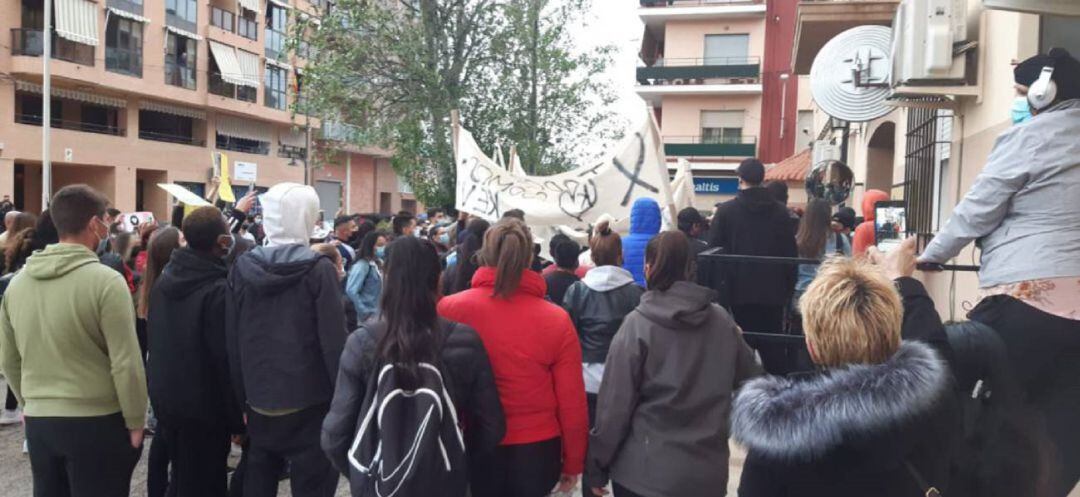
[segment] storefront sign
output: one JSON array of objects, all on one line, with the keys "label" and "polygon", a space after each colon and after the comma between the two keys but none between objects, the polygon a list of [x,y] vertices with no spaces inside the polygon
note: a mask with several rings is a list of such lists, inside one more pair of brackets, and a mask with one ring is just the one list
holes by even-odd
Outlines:
[{"label": "storefront sign", "polygon": [[734,195],[738,190],[738,178],[721,178],[695,177],[693,180],[695,194],[712,195]]}]

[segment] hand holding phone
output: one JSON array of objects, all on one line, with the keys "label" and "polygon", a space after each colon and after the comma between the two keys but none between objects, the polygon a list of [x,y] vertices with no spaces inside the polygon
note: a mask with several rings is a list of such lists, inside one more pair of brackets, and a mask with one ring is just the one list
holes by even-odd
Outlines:
[{"label": "hand holding phone", "polygon": [[903,201],[882,201],[876,203],[874,209],[874,222],[875,244],[877,248],[883,252],[890,252],[900,245],[907,233],[906,224],[906,208]]}]

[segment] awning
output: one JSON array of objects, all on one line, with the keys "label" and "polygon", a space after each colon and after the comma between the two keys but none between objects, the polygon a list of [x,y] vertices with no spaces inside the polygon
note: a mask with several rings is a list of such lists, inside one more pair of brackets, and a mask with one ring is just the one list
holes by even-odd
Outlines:
[{"label": "awning", "polygon": [[259,0],[238,0],[238,4],[243,8],[256,13],[260,13],[260,4]]},{"label": "awning", "polygon": [[149,100],[142,100],[139,104],[139,109],[150,111],[202,120],[206,120],[206,113],[201,110],[177,106]]},{"label": "awning", "polygon": [[236,50],[232,47],[210,40],[209,42],[210,50],[217,64],[220,74],[222,80],[235,85],[247,85],[247,80],[243,77],[243,73],[236,55]]},{"label": "awning", "polygon": [[98,35],[98,17],[96,4],[86,0],[55,0],[56,22],[55,29],[59,36],[74,42],[93,46],[97,46],[99,42]]},{"label": "awning", "polygon": [[199,41],[203,40],[203,37],[199,35],[170,25],[166,25],[165,29],[170,32],[180,36]]},{"label": "awning", "polygon": [[305,148],[306,140],[306,133],[301,130],[296,130],[292,128],[286,128],[281,131],[279,135],[279,140],[282,145],[298,148]]},{"label": "awning", "polygon": [[266,60],[267,64],[286,70],[292,70],[292,66],[286,63],[277,60],[272,58],[267,58]]},{"label": "awning", "polygon": [[231,116],[218,114],[216,118],[216,132],[229,137],[259,141],[271,143],[271,134],[267,124],[259,122],[247,120]]},{"label": "awning", "polygon": [[281,8],[286,9],[291,9],[291,7],[287,2],[279,0],[269,0],[270,3]]},{"label": "awning", "polygon": [[258,55],[239,49],[235,51],[242,77],[246,81],[242,85],[254,88],[258,88],[260,84],[259,70],[260,60]]},{"label": "awning", "polygon": [[128,19],[145,24],[149,24],[150,20],[140,15],[135,14],[109,5],[106,9],[107,11],[116,16]]},{"label": "awning", "polygon": [[[52,96],[60,98],[79,101],[109,107],[122,108],[126,108],[126,100],[119,98],[100,95],[52,86],[51,91]],[[43,90],[41,85],[24,81],[16,81],[16,89],[19,91],[42,94]]]}]

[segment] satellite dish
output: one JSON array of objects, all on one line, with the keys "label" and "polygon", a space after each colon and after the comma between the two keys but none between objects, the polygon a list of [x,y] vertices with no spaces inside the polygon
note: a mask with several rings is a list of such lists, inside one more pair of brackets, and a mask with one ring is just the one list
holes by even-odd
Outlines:
[{"label": "satellite dish", "polygon": [[841,205],[850,195],[854,177],[852,170],[842,162],[834,160],[824,160],[814,165],[809,172],[805,181],[805,190],[810,198],[824,200],[833,205]]},{"label": "satellite dish", "polygon": [[893,109],[884,103],[890,94],[892,29],[884,26],[861,26],[843,32],[833,38],[820,50],[813,63],[810,74],[812,94],[817,105],[831,117],[850,122],[866,122],[885,116]]}]

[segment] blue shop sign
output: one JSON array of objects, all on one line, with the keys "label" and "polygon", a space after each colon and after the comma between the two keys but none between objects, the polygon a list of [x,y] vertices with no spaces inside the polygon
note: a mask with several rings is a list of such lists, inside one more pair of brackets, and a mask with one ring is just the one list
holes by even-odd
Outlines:
[{"label": "blue shop sign", "polygon": [[696,177],[693,179],[695,194],[716,195],[732,195],[737,193],[738,189],[738,178],[702,178]]}]

